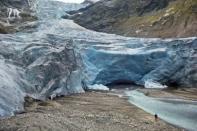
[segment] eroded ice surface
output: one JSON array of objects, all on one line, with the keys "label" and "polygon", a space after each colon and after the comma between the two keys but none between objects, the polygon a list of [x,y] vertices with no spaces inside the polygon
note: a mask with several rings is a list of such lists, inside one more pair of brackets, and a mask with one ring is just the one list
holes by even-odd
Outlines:
[{"label": "eroded ice surface", "polygon": [[86,50],[82,53],[84,60],[85,68],[86,80],[88,84],[104,84],[104,85],[118,81],[130,81],[137,84],[144,85],[146,81],[150,80],[164,84],[168,85],[172,84],[176,84],[180,86],[191,87],[196,87],[197,75],[197,39],[195,38],[180,39],[174,40],[170,39],[166,40],[157,39],[129,38],[123,38],[116,36],[110,39],[110,35],[103,43],[95,42],[90,42],[88,46],[83,50]]},{"label": "eroded ice surface", "polygon": [[55,3],[48,0],[38,0],[38,4],[37,8],[39,20],[36,22],[37,28],[26,33],[19,33],[7,35],[0,35],[0,83],[0,116],[6,116],[11,115],[15,112],[23,109],[24,96],[29,95],[39,99],[44,99],[48,97],[54,97],[60,95],[66,95],[72,93],[79,93],[84,91],[81,84],[86,85],[102,84],[104,85],[118,81],[131,81],[137,84],[144,85],[145,81],[150,79],[163,84],[176,83],[181,86],[192,87],[196,87],[197,80],[196,61],[197,38],[178,39],[176,40],[170,39],[166,40],[156,39],[130,38],[114,35],[112,34],[100,33],[88,30],[76,24],[70,20],[60,19],[60,16],[64,14],[66,10],[79,9],[82,5],[73,4]]}]

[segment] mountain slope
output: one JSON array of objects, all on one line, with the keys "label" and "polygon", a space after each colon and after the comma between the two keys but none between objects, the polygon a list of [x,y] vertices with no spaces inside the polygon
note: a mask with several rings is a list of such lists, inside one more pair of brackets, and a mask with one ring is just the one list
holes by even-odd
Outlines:
[{"label": "mountain slope", "polygon": [[16,32],[20,30],[22,30],[27,27],[28,27],[32,26],[27,23],[29,21],[33,21],[37,19],[36,16],[33,15],[32,9],[35,4],[36,0],[0,0],[0,33],[11,33]]},{"label": "mountain slope", "polygon": [[104,0],[80,10],[70,17],[72,19],[79,24],[87,28],[98,31],[112,33],[120,34],[125,36],[150,37],[188,37],[197,35],[197,0],[159,0],[161,1],[155,0],[140,0],[142,1],[134,0]]}]

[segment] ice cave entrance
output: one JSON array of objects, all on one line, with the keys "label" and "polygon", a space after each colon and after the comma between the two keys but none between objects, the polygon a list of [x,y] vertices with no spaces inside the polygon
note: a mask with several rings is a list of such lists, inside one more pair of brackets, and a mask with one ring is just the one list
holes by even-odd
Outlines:
[{"label": "ice cave entrance", "polygon": [[130,88],[134,88],[138,86],[132,81],[130,80],[121,79],[123,80],[119,79],[121,80],[116,80],[109,83],[104,86],[106,86],[110,89],[119,89]]}]

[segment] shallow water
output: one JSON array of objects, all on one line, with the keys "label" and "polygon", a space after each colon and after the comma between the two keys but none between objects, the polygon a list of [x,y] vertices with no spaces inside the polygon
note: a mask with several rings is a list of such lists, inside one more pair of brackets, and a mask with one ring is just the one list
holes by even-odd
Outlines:
[{"label": "shallow water", "polygon": [[129,98],[129,102],[150,113],[154,115],[155,114],[157,114],[159,117],[160,118],[172,124],[189,130],[193,130],[193,131],[197,130],[197,101],[189,101],[178,99],[167,99],[169,100],[164,99],[160,99],[148,97],[144,95],[144,94],[137,91],[128,91],[126,93]]}]

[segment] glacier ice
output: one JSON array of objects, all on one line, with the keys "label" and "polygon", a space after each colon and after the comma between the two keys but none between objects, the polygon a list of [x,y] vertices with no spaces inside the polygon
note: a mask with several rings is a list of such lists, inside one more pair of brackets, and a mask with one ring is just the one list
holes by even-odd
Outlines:
[{"label": "glacier ice", "polygon": [[161,85],[160,83],[152,81],[153,80],[146,80],[144,86],[145,88],[149,88],[162,89],[167,88],[167,86],[165,85]]},{"label": "glacier ice", "polygon": [[129,81],[136,84],[144,85],[146,81],[151,80],[154,82],[169,85],[167,86],[177,85],[185,87],[196,87],[196,77],[197,67],[196,69],[197,61],[197,54],[196,50],[197,46],[197,38],[179,39],[169,39],[165,40],[157,39],[143,39],[131,38],[124,43],[121,41],[113,41],[106,44],[93,44],[86,48],[83,54],[84,68],[86,83],[91,84],[102,84],[106,85],[118,81]]},{"label": "glacier ice", "polygon": [[84,3],[93,4],[100,1],[101,0],[84,0],[83,4]]},{"label": "glacier ice", "polygon": [[110,89],[108,87],[101,84],[96,84],[94,85],[88,85],[88,89],[95,90],[104,90],[108,91]]},{"label": "glacier ice", "polygon": [[79,66],[78,59],[75,52],[71,46],[66,44],[66,42],[64,46],[52,46],[48,44],[40,44],[24,45],[24,47],[16,44],[16,49],[13,44],[9,46],[6,42],[2,42],[0,53],[1,53],[0,66],[0,110],[1,116],[9,116],[16,112],[23,110],[24,97],[28,95],[36,99],[44,100],[55,96],[67,95],[73,93],[80,93],[84,91],[81,85],[81,70]]},{"label": "glacier ice", "polygon": [[24,91],[23,89],[25,85],[25,80],[20,76],[23,76],[23,69],[6,62],[4,60],[0,59],[0,97],[0,116],[9,116],[13,115],[14,112],[18,111],[23,110],[23,98],[25,95]]}]

